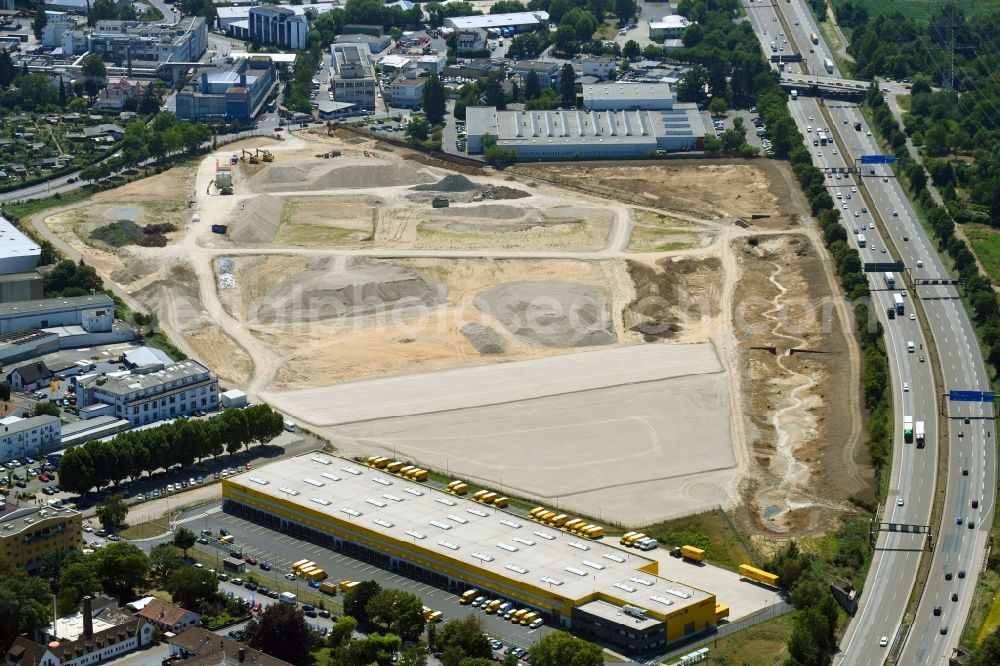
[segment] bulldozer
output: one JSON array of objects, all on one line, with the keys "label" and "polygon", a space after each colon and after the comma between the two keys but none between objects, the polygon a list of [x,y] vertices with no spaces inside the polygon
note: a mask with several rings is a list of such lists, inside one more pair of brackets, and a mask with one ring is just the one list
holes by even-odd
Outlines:
[{"label": "bulldozer", "polygon": [[251,164],[259,164],[260,162],[259,158],[253,153],[243,148],[242,152],[241,159],[245,159]]},{"label": "bulldozer", "polygon": [[259,155],[263,161],[269,163],[274,161],[274,156],[269,150],[257,148],[256,151],[256,155]]}]

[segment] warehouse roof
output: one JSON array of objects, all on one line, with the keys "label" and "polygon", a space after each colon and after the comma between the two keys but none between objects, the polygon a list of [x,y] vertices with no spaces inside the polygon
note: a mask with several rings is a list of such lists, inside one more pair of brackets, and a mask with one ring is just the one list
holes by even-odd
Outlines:
[{"label": "warehouse roof", "polygon": [[0,316],[12,316],[36,314],[42,314],[70,309],[85,309],[89,307],[98,308],[114,308],[114,301],[107,294],[97,294],[89,296],[62,297],[29,301],[25,301],[0,304]]},{"label": "warehouse roof", "polygon": [[585,84],[581,87],[585,107],[589,107],[589,103],[595,101],[606,102],[610,100],[621,102],[623,107],[633,100],[639,100],[644,101],[657,100],[672,104],[673,96],[669,84],[665,83],[615,82],[611,83],[603,83]]},{"label": "warehouse roof", "polygon": [[445,23],[449,23],[457,30],[466,30],[476,28],[484,29],[498,27],[514,27],[518,26],[547,24],[549,17],[548,13],[544,11],[522,12],[476,16],[454,17],[445,19]]},{"label": "warehouse roof", "polygon": [[320,453],[310,453],[276,462],[226,479],[224,485],[241,487],[258,496],[268,497],[314,512],[319,512],[348,529],[361,528],[391,539],[412,550],[428,551],[437,560],[450,560],[463,567],[478,567],[517,586],[534,588],[547,599],[557,595],[573,602],[590,599],[596,592],[664,615],[712,597],[706,592],[640,571],[643,566],[656,566],[656,562],[598,541],[589,540],[471,500],[455,496],[358,463]]},{"label": "warehouse roof", "polygon": [[29,256],[33,256],[37,259],[40,255],[40,247],[16,228],[10,221],[0,215],[0,259]]}]

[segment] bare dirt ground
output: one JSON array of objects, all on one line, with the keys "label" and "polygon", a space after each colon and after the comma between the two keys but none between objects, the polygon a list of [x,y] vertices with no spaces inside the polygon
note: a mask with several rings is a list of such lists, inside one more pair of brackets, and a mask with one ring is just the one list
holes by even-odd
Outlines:
[{"label": "bare dirt ground", "polygon": [[733,240],[742,270],[739,288],[740,297],[732,303],[740,361],[738,370],[748,390],[743,394],[749,409],[743,414],[750,434],[751,469],[741,486],[741,517],[755,532],[804,535],[825,531],[839,513],[849,509],[848,497],[861,493],[872,483],[860,444],[854,342],[845,332],[844,313],[835,306],[828,278],[809,237],[799,234]]},{"label": "bare dirt ground", "polygon": [[[773,309],[792,294],[818,297],[829,292],[817,251],[799,252],[813,237],[786,168],[765,160],[724,164],[714,161],[592,163],[519,166],[506,172],[451,165],[418,153],[345,133],[314,130],[274,142],[250,139],[205,157],[196,168],[182,167],[97,197],[86,203],[40,215],[33,223],[66,251],[90,261],[133,306],[154,312],[160,326],[185,352],[208,363],[226,383],[285,408],[307,427],[321,427],[336,391],[366,381],[404,381],[422,372],[433,382],[440,371],[489,369],[489,363],[560,360],[568,368],[586,350],[709,343],[724,370],[708,379],[685,379],[641,389],[565,392],[539,398],[515,380],[505,407],[492,408],[488,418],[507,425],[526,453],[546,443],[545,423],[592,412],[608,433],[592,433],[587,457],[610,465],[604,446],[627,429],[635,429],[634,456],[654,449],[664,465],[649,470],[641,492],[656,499],[655,516],[745,504],[747,526],[765,533],[795,535],[822,529],[863,477],[842,472],[857,448],[849,433],[856,406],[845,393],[828,402],[816,386],[857,384],[857,364],[839,329],[795,335],[795,345],[820,344],[835,354],[759,358],[746,347],[757,339],[790,346],[792,334],[775,326]],[[402,436],[415,459],[446,455],[455,419],[478,418],[469,410],[420,416],[420,427],[433,430],[426,441],[389,423],[374,430],[328,433],[364,448]],[[163,216],[178,220],[164,248],[108,247],[88,237],[94,226],[124,214],[120,208],[138,208],[143,220]],[[604,507],[610,520],[632,510],[631,491],[569,473],[559,487],[566,502]],[[221,196],[212,185],[216,161],[265,144],[275,155],[274,163],[236,165],[233,196]],[[702,454],[684,462],[688,473],[670,474],[671,448],[656,433],[684,420],[686,440],[703,439]],[[546,485],[530,465],[515,465],[505,483],[541,499]],[[486,473],[473,454],[450,462],[452,473]],[[559,380],[580,386],[592,380],[561,369]],[[580,436],[565,428],[566,441],[547,453],[556,456]],[[754,317],[761,327],[746,334],[742,317]],[[746,251],[751,236],[757,237],[762,258]],[[294,399],[300,389],[311,392],[308,404]],[[211,233],[212,224],[227,224],[227,234]],[[736,305],[747,299],[760,305],[745,311]],[[679,394],[696,388],[698,404]],[[446,208],[431,206],[438,196],[449,200]],[[342,157],[321,157],[335,148]],[[547,414],[536,424],[529,415]]]}]

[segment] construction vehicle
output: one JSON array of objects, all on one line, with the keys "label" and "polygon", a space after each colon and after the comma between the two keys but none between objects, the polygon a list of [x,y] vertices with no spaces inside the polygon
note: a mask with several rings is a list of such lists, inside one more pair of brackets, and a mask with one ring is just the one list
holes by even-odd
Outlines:
[{"label": "construction vehicle", "polygon": [[251,164],[259,164],[260,162],[259,158],[253,153],[243,148],[240,159],[248,161]]},{"label": "construction vehicle", "polygon": [[334,149],[320,154],[316,154],[315,157],[327,159],[341,156],[342,152],[339,150]]},{"label": "construction vehicle", "polygon": [[262,161],[266,163],[274,162],[274,156],[269,150],[265,149],[255,148],[256,156],[259,156]]},{"label": "construction vehicle", "polygon": [[741,564],[738,568],[739,576],[774,587],[778,587],[779,579],[777,575],[770,573],[749,565]]},{"label": "construction vehicle", "polygon": [[221,195],[233,195],[233,187],[232,174],[230,165],[220,163],[218,159],[216,162],[216,174],[214,179],[210,182],[206,193],[209,193],[212,185],[214,184]]}]

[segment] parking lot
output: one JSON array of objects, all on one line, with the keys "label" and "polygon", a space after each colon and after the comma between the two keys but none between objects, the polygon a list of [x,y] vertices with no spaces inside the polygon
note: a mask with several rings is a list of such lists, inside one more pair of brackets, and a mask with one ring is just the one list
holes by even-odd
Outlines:
[{"label": "parking lot", "polygon": [[[207,509],[203,508],[183,515],[178,522],[197,532],[208,529],[217,535],[220,529],[226,529],[234,538],[233,542],[223,550],[211,544],[196,544],[197,548],[217,558],[217,572],[223,569],[222,562],[229,554],[230,546],[245,556],[249,555],[258,562],[252,573],[257,582],[273,587],[284,584],[279,582],[290,569],[292,563],[307,558],[326,571],[330,580],[374,580],[384,587],[406,590],[415,594],[422,599],[424,605],[441,612],[444,620],[463,617],[471,612],[479,615],[485,631],[506,646],[528,648],[547,632],[553,630],[546,625],[534,629],[514,624],[499,617],[459,603],[459,598],[454,594],[416,579],[400,575],[355,558],[254,524],[242,519],[222,513],[216,505]],[[307,583],[297,578],[287,583],[295,583],[297,591],[307,589]],[[265,562],[271,567],[269,571],[260,570],[259,562]],[[242,589],[241,597],[249,597],[245,588],[233,588],[230,582],[228,589]]]}]

